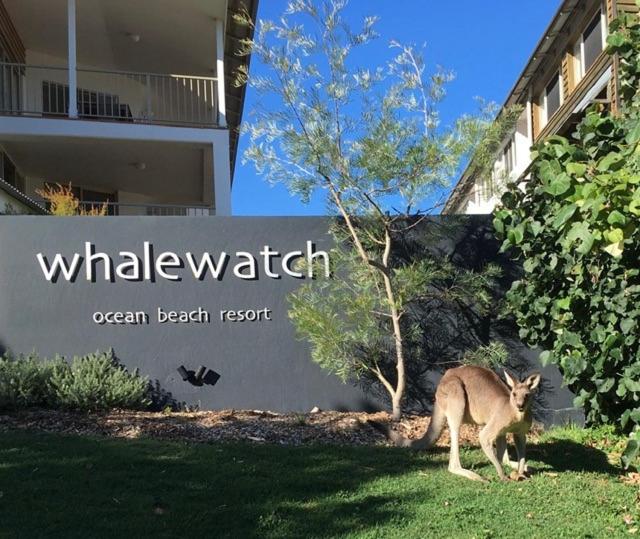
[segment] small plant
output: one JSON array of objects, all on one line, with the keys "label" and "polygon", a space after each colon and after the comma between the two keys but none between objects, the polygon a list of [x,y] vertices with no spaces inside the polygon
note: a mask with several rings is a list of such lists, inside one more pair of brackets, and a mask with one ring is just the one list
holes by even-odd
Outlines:
[{"label": "small plant", "polygon": [[307,419],[306,415],[301,413],[298,413],[294,415],[294,421],[295,425],[300,426],[305,426],[307,423]]},{"label": "small plant", "polygon": [[63,363],[61,359],[57,358],[51,361],[42,361],[34,354],[14,357],[8,356],[0,358],[0,410],[14,410],[32,407],[45,407],[51,403],[51,390],[50,381],[53,371]]},{"label": "small plant", "polygon": [[64,368],[54,369],[51,378],[51,384],[55,400],[59,407],[81,410],[102,410],[114,408],[143,409],[151,403],[148,394],[149,383],[145,377],[141,377],[136,373],[130,373],[121,365],[117,363],[112,350],[104,353],[97,352],[83,357],[74,357],[71,363]]},{"label": "small plant", "polygon": [[82,208],[80,200],[74,194],[72,189],[71,182],[67,187],[57,183],[55,184],[47,184],[44,189],[36,189],[36,193],[45,199],[50,205],[50,211],[52,215],[59,216],[103,216],[107,215],[108,209],[108,204],[104,203],[98,206],[93,206],[89,209]]},{"label": "small plant", "polygon": [[59,356],[51,360],[42,360],[35,354],[13,357],[0,357],[0,410],[16,410],[34,407],[49,408],[62,408],[86,411],[104,410],[114,408],[141,409],[149,407],[151,386],[146,378],[129,372],[118,362],[110,350],[104,353],[97,352],[83,357],[76,357],[69,363]]}]

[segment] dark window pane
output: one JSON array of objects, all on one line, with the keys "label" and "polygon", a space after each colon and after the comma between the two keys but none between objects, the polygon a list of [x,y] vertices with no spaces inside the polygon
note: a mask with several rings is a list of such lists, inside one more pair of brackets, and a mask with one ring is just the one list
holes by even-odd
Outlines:
[{"label": "dark window pane", "polygon": [[514,145],[512,140],[507,146],[504,151],[504,161],[505,171],[507,175],[510,175],[514,169],[515,164]]},{"label": "dark window pane", "polygon": [[587,28],[583,34],[584,48],[584,61],[585,73],[595,61],[603,49],[601,14],[599,12]]},{"label": "dark window pane", "polygon": [[560,80],[558,75],[556,74],[546,88],[547,104],[546,110],[547,114],[547,118],[549,118],[557,111],[560,106]]},{"label": "dark window pane", "polygon": [[16,187],[16,180],[17,172],[13,163],[5,153],[3,161],[3,180],[14,187]]}]

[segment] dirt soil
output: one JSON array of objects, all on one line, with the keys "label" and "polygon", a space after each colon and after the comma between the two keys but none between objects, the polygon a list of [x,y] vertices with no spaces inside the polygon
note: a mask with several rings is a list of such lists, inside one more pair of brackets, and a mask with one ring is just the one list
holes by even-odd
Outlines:
[{"label": "dirt soil", "polygon": [[[120,411],[86,414],[44,410],[38,410],[0,415],[0,432],[12,429],[24,429],[50,432],[128,438],[147,437],[156,439],[206,443],[222,441],[244,441],[288,445],[320,444],[339,445],[383,445],[387,443],[385,437],[366,423],[369,418],[379,422],[389,422],[389,415],[383,412],[373,414],[344,412],[328,412],[284,414],[258,410],[249,411],[229,410],[206,412],[179,412],[163,413]],[[410,438],[419,437],[425,432],[430,418],[417,416],[406,416],[396,428]],[[463,426],[461,433],[461,444],[477,445],[477,427]],[[446,428],[436,445],[449,447],[449,436]]]}]

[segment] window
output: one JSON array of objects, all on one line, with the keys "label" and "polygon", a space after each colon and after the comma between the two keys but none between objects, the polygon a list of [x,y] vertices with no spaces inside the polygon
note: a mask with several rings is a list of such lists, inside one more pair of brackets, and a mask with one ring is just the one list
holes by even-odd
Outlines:
[{"label": "window", "polygon": [[545,109],[548,119],[560,108],[561,101],[560,78],[558,74],[556,74],[549,83],[545,89]]},{"label": "window", "polygon": [[9,56],[0,48],[0,110],[3,112],[15,112],[20,110],[21,78],[23,72],[21,67],[11,63]]},{"label": "window", "polygon": [[560,107],[562,103],[562,99],[561,78],[558,70],[552,77],[542,93],[539,100],[539,105],[541,109],[541,124],[544,126],[553,115]]},{"label": "window", "polygon": [[0,151],[0,178],[7,183],[20,191],[24,192],[25,188],[25,180],[7,154]]},{"label": "window", "polygon": [[602,10],[599,10],[581,35],[574,47],[575,67],[576,80],[580,80],[595,62],[604,49],[606,33],[606,25],[603,20],[604,16]]},{"label": "window", "polygon": [[516,160],[514,137],[509,141],[503,152],[503,160],[505,175],[508,179],[515,168]]}]

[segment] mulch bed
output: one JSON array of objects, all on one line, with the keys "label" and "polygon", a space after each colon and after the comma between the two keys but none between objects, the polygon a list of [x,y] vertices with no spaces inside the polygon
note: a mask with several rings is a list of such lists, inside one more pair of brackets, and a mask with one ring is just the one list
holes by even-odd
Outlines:
[{"label": "mulch bed", "polygon": [[[45,410],[37,410],[0,415],[0,432],[15,429],[23,429],[58,433],[127,438],[147,437],[156,439],[203,443],[241,441],[287,445],[321,444],[338,445],[383,445],[387,443],[385,437],[365,423],[369,418],[383,423],[389,420],[389,415],[383,412],[373,414],[344,412],[328,412],[284,414],[258,410],[250,411],[229,410],[205,412],[179,412],[163,413],[120,411],[84,414]],[[421,436],[428,426],[429,418],[417,416],[406,416],[397,428],[406,436],[413,438]],[[477,427],[464,426],[461,433],[461,442],[477,445]],[[448,446],[450,441],[446,428],[436,445]]]}]

